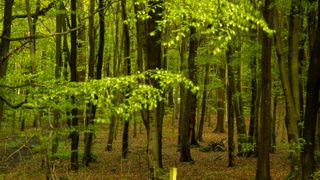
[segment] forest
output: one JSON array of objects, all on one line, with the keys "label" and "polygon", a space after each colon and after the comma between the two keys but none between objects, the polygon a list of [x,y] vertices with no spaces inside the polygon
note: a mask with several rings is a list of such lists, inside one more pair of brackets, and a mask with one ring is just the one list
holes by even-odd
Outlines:
[{"label": "forest", "polygon": [[280,179],[320,179],[320,3],[315,0],[78,0],[6,0],[0,2],[0,179],[193,179],[255,179],[259,180]]}]

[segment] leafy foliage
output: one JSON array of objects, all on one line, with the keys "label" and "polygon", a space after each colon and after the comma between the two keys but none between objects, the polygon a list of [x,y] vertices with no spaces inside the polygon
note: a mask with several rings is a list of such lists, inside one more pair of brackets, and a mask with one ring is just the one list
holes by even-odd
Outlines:
[{"label": "leafy foliage", "polygon": [[[156,107],[158,101],[164,101],[164,96],[162,95],[174,85],[181,82],[185,87],[195,93],[198,91],[198,87],[194,86],[192,82],[186,78],[178,74],[174,74],[167,71],[153,70],[144,72],[129,76],[115,77],[108,77],[101,80],[92,80],[88,82],[69,82],[62,79],[58,80],[46,81],[40,84],[32,84],[24,87],[29,93],[27,96],[27,102],[21,107],[24,108],[38,109],[49,108],[61,110],[70,110],[74,106],[82,107],[81,106],[83,100],[87,103],[92,103],[98,107],[108,107],[115,113],[124,115],[128,119],[131,113],[144,109],[152,109]],[[154,87],[143,82],[149,81],[151,78],[159,82],[159,88]],[[116,93],[120,93],[124,97],[122,102],[115,104]],[[75,104],[68,100],[72,97],[76,100]],[[10,85],[4,85],[2,86],[10,87]]]}]

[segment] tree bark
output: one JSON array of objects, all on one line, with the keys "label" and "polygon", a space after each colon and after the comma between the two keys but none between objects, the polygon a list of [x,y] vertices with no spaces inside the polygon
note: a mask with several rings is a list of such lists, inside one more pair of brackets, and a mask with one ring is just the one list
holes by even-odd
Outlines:
[{"label": "tree bark", "polygon": [[198,140],[202,142],[203,140],[203,131],[205,119],[206,111],[207,99],[208,89],[207,84],[208,86],[209,76],[209,67],[211,67],[207,64],[205,64],[204,71],[204,86],[202,100],[201,110],[201,114],[199,126],[198,135]]},{"label": "tree bark", "polygon": [[[180,84],[180,102],[178,99],[179,109],[179,116],[178,135],[178,150],[180,150],[181,146],[180,147],[181,137],[181,131],[183,119],[185,107],[186,101],[186,89],[182,86],[184,85]],[[187,42],[186,38],[182,38],[181,43],[179,54],[180,56],[180,73],[185,76],[186,76],[187,72],[186,73],[187,69],[188,66],[186,61],[187,43]]]},{"label": "tree bark", "polygon": [[233,99],[234,81],[233,77],[234,77],[231,64],[231,60],[233,52],[232,48],[229,44],[227,51],[226,52],[227,67],[228,67],[227,71],[228,75],[227,88],[227,96],[228,112],[227,116],[228,122],[228,167],[233,167],[234,165],[234,120],[234,112]]},{"label": "tree bark", "polygon": [[[79,138],[78,125],[79,127],[78,118],[78,110],[75,106],[74,101],[75,103],[75,98],[76,97],[72,96],[72,100],[73,106],[71,111],[72,117],[71,127],[72,131],[69,136],[71,139],[71,169],[74,170],[78,170],[79,166],[78,157],[78,148]],[[71,76],[71,81],[73,82],[77,82],[77,31],[72,31],[71,34],[71,46],[70,63],[69,61]],[[76,28],[77,26],[77,12],[77,1],[75,0],[71,0],[71,28]]]},{"label": "tree bark", "polygon": [[112,151],[112,147],[115,134],[116,128],[117,120],[116,116],[112,114],[110,120],[111,118],[111,124],[109,126],[109,132],[107,145],[105,149],[107,151]]},{"label": "tree bark", "polygon": [[[124,23],[123,24],[124,45],[124,55],[125,63],[124,70],[124,74],[129,75],[130,75],[131,68],[130,59],[130,46],[129,27],[127,23]],[[127,158],[128,151],[129,135],[129,119],[126,119],[124,123],[123,135],[122,150],[122,158]],[[126,4],[126,0],[121,0],[122,14],[122,18],[123,22],[125,22],[127,19]]]},{"label": "tree bark", "polygon": [[[85,129],[86,127],[85,136],[84,142],[85,144],[83,160],[83,164],[86,166],[89,166],[89,163],[93,160],[91,151],[93,138],[94,122],[95,115],[96,111],[96,106],[91,103],[87,103],[86,106],[87,110],[86,108]],[[90,15],[89,20],[89,30],[88,34],[89,38],[89,62],[88,75],[88,79],[89,81],[95,78],[94,76],[95,72],[94,73],[95,61],[95,39],[94,20],[94,16],[95,4],[95,0],[90,0],[89,5],[89,11]],[[95,97],[96,99],[96,94]]]},{"label": "tree bark", "polygon": [[[276,13],[274,17],[275,28],[277,32],[275,35],[275,41],[277,54],[280,73],[280,77],[284,94],[285,95],[286,103],[286,115],[287,117],[285,118],[288,136],[289,143],[294,143],[292,144],[298,143],[299,133],[298,126],[299,116],[300,112],[297,112],[295,106],[293,95],[291,89],[290,82],[286,68],[284,53],[281,36],[282,28],[282,24],[280,21],[280,17],[281,17],[278,11],[275,11]],[[299,153],[297,152],[293,152],[290,154],[291,158],[291,175],[295,176],[298,174],[299,166]]]},{"label": "tree bark", "polygon": [[219,64],[217,68],[218,70],[218,76],[223,84],[223,86],[217,89],[217,122],[216,127],[214,131],[216,133],[223,133],[225,132],[224,128],[225,114],[225,72],[226,74],[225,65],[223,62],[220,66]]},{"label": "tree bark", "polygon": [[272,118],[271,129],[270,146],[270,151],[271,153],[275,153],[276,149],[276,116],[277,108],[278,94],[276,93],[274,97],[273,104],[273,109]]},{"label": "tree bark", "polygon": [[[58,79],[61,77],[62,63],[62,37],[61,35],[57,35],[56,38],[56,50],[55,48],[56,54],[56,59],[55,74],[55,78]],[[51,153],[54,154],[58,151],[59,141],[58,133],[59,123],[60,114],[59,110],[54,110],[54,116],[53,120],[54,134],[53,138],[52,147]],[[56,33],[61,33],[62,31],[62,22],[63,24],[62,18],[63,18],[61,13],[58,13],[56,16]],[[62,10],[62,6],[61,2],[58,2],[57,8],[58,10]]]},{"label": "tree bark", "polygon": [[255,56],[250,64],[251,72],[251,96],[250,113],[250,122],[249,126],[248,141],[250,143],[254,143],[254,130],[255,118],[254,114],[255,110],[255,103],[257,94],[257,90],[256,73],[256,68],[257,64],[256,62],[256,58]]},{"label": "tree bark", "polygon": [[[271,60],[272,40],[265,31],[263,32],[262,39],[262,52],[261,67],[262,71],[261,73],[262,91],[262,99],[261,106],[264,108],[261,108],[261,126],[259,130],[258,157],[256,179],[262,180],[266,180],[271,179],[270,173],[269,146],[270,142],[271,122],[271,91],[272,87],[271,76]],[[271,5],[272,1],[270,0],[266,0],[264,5],[264,9],[263,14],[266,21],[270,28],[274,27],[272,21],[273,16],[272,11],[269,6]]]},{"label": "tree bark", "polygon": [[[153,11],[149,11],[148,13],[150,17],[147,21],[146,29],[147,37],[146,57],[147,65],[147,69],[152,69],[161,68],[162,54],[161,45],[159,41],[161,40],[161,31],[156,30],[157,26],[158,26],[157,22],[161,20],[163,11],[162,6],[163,0],[149,0],[149,6],[153,8]],[[147,111],[147,122],[144,123],[147,125],[147,141],[148,145],[147,149],[148,159],[148,179],[157,179],[159,176],[159,171],[161,168],[161,152],[160,148],[161,148],[159,140],[160,139],[160,135],[159,131],[161,131],[160,127],[162,127],[162,120],[160,115],[161,107],[157,106],[158,107]],[[159,88],[159,85],[155,79],[149,79],[148,83],[152,85],[156,88]],[[156,32],[152,37],[150,34],[151,32]],[[159,103],[156,104],[159,105]]]},{"label": "tree bark", "polygon": [[[193,134],[195,129],[196,108],[197,102],[196,95],[194,94],[189,90],[186,93],[186,103],[183,116],[183,119],[181,123],[181,137],[180,141],[181,145],[180,154],[180,161],[184,162],[188,162],[192,161],[192,159],[190,149],[190,145],[193,144],[198,144]],[[196,36],[196,28],[191,26],[190,29],[189,53],[188,62],[188,70],[189,68],[188,78],[194,83],[196,83],[196,73],[195,58],[197,54],[197,49],[199,44],[198,39]]]},{"label": "tree bark", "polygon": [[302,179],[309,179],[315,170],[314,150],[315,148],[315,131],[317,119],[317,113],[319,109],[319,100],[320,78],[320,73],[319,75],[320,67],[320,51],[319,53],[320,45],[320,24],[319,26],[320,20],[320,3],[318,3],[318,25],[316,29],[315,41],[310,41],[315,43],[312,45],[310,62],[309,67],[307,85],[307,97],[305,111],[305,116],[303,133],[303,137],[306,142],[304,146],[304,149],[301,155],[302,157]]},{"label": "tree bark", "polygon": [[[189,71],[188,75],[188,78],[195,84],[193,85],[197,85],[197,66],[195,63],[195,59],[197,55],[197,50],[200,42],[199,41],[196,34],[196,28],[194,27],[190,27],[190,39],[189,46],[188,67]],[[197,95],[189,91],[187,91],[187,101],[185,109],[185,115],[189,115],[189,117],[185,117],[185,118],[189,118],[190,124],[191,145],[194,145],[199,146],[199,144],[196,138],[196,117],[197,99]],[[190,108],[190,111],[188,111],[188,108]]]},{"label": "tree bark", "polygon": [[[14,2],[14,0],[6,0],[5,3],[4,8],[3,21],[2,36],[0,37],[9,37],[10,39],[11,34],[12,16],[12,9]],[[1,38],[0,47],[0,54],[1,58],[0,69],[0,78],[4,78],[6,76],[7,66],[7,61],[2,61],[7,55],[9,51],[10,46],[10,42],[9,39],[6,38]],[[1,130],[4,112],[4,103],[1,99],[0,102],[0,128]]]},{"label": "tree bark", "polygon": [[235,109],[236,119],[237,132],[238,148],[238,155],[243,155],[242,144],[246,142],[246,131],[245,118],[243,113],[242,98],[241,76],[241,61],[240,64],[237,66],[235,78],[235,86],[234,92],[237,94],[233,99]]},{"label": "tree bark", "polygon": [[[102,77],[102,71],[104,52],[105,34],[105,11],[103,10],[101,10],[105,8],[105,0],[99,0],[99,4],[98,6],[100,10],[99,11],[99,39],[98,56],[97,68],[96,77],[97,79],[101,79]],[[107,67],[107,69],[106,76],[109,77],[110,75],[109,67]],[[108,64],[109,62],[105,63]]]}]

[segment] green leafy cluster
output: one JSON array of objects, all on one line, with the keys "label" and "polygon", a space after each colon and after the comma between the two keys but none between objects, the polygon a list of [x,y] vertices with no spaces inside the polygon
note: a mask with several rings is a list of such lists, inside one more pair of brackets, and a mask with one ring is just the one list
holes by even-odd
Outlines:
[{"label": "green leafy cluster", "polygon": [[[175,74],[157,69],[148,71],[142,73],[138,73],[134,75],[118,77],[107,77],[100,80],[93,80],[86,82],[69,82],[62,79],[56,80],[46,81],[40,84],[31,84],[25,88],[29,93],[27,98],[27,102],[21,108],[38,109],[48,108],[57,109],[62,111],[71,109],[75,107],[79,109],[84,109],[86,103],[91,103],[99,108],[103,107],[107,107],[116,113],[127,117],[134,112],[144,109],[151,109],[156,107],[158,101],[163,101],[165,93],[176,84],[181,83],[188,89],[195,93],[199,88],[193,85],[191,81],[179,74]],[[151,79],[158,83],[159,87],[154,86],[148,83]],[[118,101],[120,96],[122,100],[120,103],[115,103],[116,98]]]}]

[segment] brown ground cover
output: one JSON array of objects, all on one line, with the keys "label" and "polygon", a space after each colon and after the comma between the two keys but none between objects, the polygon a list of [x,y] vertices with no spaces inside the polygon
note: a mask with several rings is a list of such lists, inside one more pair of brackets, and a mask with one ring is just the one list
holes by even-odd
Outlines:
[{"label": "brown ground cover", "polygon": [[[135,138],[132,137],[132,128],[130,134],[130,152],[127,160],[121,160],[121,129],[119,129],[117,138],[114,143],[113,151],[109,152],[104,150],[106,145],[108,134],[108,126],[100,124],[96,132],[96,137],[94,141],[93,151],[98,157],[98,161],[91,163],[90,168],[81,167],[78,173],[69,171],[69,160],[56,160],[54,163],[53,175],[58,179],[128,179],[139,180],[147,179],[146,142],[146,135],[143,125],[140,132],[138,128],[138,136]],[[177,167],[178,179],[192,180],[203,179],[231,180],[234,179],[254,179],[256,170],[256,158],[236,157],[235,166],[231,168],[227,167],[227,152],[201,152],[198,147],[192,148],[193,163],[183,163],[179,162],[180,155],[177,151],[177,129],[171,127],[171,119],[169,116],[165,121],[163,136],[163,161],[165,173],[168,173],[170,168]],[[45,170],[42,166],[42,160],[44,156],[39,154],[33,154],[32,158],[25,158],[9,168],[7,171],[0,171],[0,179],[46,179]],[[271,154],[271,169],[272,179],[283,179],[288,175],[290,163],[288,156],[287,151],[282,148],[278,148],[275,154]],[[200,145],[205,146],[212,141],[218,141],[226,137],[227,133],[219,134],[213,133],[213,128],[206,125],[204,132],[204,141]],[[80,150],[83,151],[83,136],[81,140]],[[284,134],[280,131],[277,127],[277,134]],[[66,152],[68,151],[68,147],[66,147]]]}]

